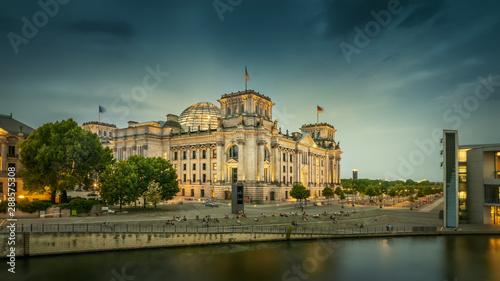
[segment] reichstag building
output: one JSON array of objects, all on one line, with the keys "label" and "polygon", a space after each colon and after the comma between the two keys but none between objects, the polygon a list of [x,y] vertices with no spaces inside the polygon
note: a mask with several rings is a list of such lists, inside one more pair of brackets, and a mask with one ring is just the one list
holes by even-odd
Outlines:
[{"label": "reichstag building", "polygon": [[311,190],[311,197],[321,196],[321,192],[325,186],[333,187],[340,186],[340,163],[342,151],[335,139],[335,129],[331,124],[319,123],[303,125],[297,133],[282,132],[277,120],[272,120],[272,109],[274,105],[270,98],[252,90],[246,90],[223,95],[218,101],[220,106],[205,102],[195,104],[185,109],[180,115],[168,114],[165,121],[136,122],[130,121],[127,128],[117,129],[115,125],[96,122],[85,123],[82,127],[98,134],[104,144],[113,148],[115,159],[126,159],[132,155],[142,155],[146,157],[162,157],[170,161],[176,168],[180,185],[179,196],[207,199],[212,198],[229,199],[231,195],[231,183],[240,182],[245,185],[245,202],[262,202],[283,201],[290,198],[290,192],[294,183],[301,183]]}]

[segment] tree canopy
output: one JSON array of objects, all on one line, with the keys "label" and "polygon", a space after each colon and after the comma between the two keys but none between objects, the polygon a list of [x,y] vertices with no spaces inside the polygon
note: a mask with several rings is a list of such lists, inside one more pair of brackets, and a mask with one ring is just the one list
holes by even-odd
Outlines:
[{"label": "tree canopy", "polygon": [[301,184],[297,183],[295,184],[294,184],[291,191],[290,192],[290,196],[296,199],[301,200],[310,197],[310,190],[306,189],[306,187]]},{"label": "tree canopy", "polygon": [[102,177],[100,188],[100,192],[101,198],[105,200],[109,204],[119,204],[121,212],[122,204],[128,204],[136,201],[139,197],[139,193],[137,187],[139,179],[137,175],[136,170],[132,163],[124,160],[120,160],[107,168]]},{"label": "tree canopy", "polygon": [[45,124],[32,132],[27,139],[19,143],[20,153],[20,161],[24,168],[21,173],[26,191],[42,193],[50,191],[52,202],[55,202],[57,192],[61,192],[64,196],[62,201],[64,202],[66,191],[71,190],[77,185],[89,187],[113,160],[111,148],[103,148],[96,134],[82,129],[71,119]]},{"label": "tree canopy", "polygon": [[107,170],[103,177],[100,191],[102,198],[111,204],[115,204],[119,203],[121,209],[121,205],[135,202],[141,195],[144,199],[144,206],[146,206],[146,202],[150,201],[156,206],[161,200],[170,200],[179,192],[179,188],[176,171],[170,162],[160,157],[146,157],[135,155],[126,160],[121,160]]}]

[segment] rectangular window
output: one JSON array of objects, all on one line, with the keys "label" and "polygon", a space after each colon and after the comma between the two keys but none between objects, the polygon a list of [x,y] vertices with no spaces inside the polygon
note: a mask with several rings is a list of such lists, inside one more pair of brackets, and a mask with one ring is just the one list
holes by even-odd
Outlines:
[{"label": "rectangular window", "polygon": [[214,148],[212,158],[215,158],[213,159],[217,158],[217,150],[215,149]]},{"label": "rectangular window", "polygon": [[217,181],[217,176],[215,173],[213,176],[213,183],[216,183]]},{"label": "rectangular window", "polygon": [[286,178],[287,177],[283,176],[283,183],[286,184]]},{"label": "rectangular window", "polygon": [[286,161],[286,153],[283,153],[283,161],[287,162]]},{"label": "rectangular window", "polygon": [[195,194],[194,189],[191,189],[191,197],[192,197],[196,196],[193,194]]},{"label": "rectangular window", "polygon": [[187,151],[183,151],[183,160],[187,159]]},{"label": "rectangular window", "polygon": [[194,183],[196,182],[196,174],[193,174],[192,177],[193,184]]},{"label": "rectangular window", "polygon": [[203,163],[202,166],[202,170],[204,170],[205,172],[206,168],[206,163]]},{"label": "rectangular window", "polygon": [[290,177],[290,181],[288,182],[292,183],[293,181],[292,182],[292,177]]},{"label": "rectangular window", "polygon": [[192,170],[195,171],[196,169],[196,164],[193,164],[193,166]]},{"label": "rectangular window", "polygon": [[[16,164],[14,163],[8,163],[8,167],[10,168],[14,168],[15,169],[16,168]],[[17,170],[16,173],[17,175]]]},{"label": "rectangular window", "polygon": [[289,158],[291,163],[292,161],[293,163],[293,154],[290,154]]},{"label": "rectangular window", "polygon": [[202,150],[202,159],[206,159],[206,150]]},{"label": "rectangular window", "polygon": [[187,169],[187,164],[183,164],[183,170],[186,171]]},{"label": "rectangular window", "polygon": [[205,193],[204,189],[201,189],[200,192],[200,197],[205,197]]},{"label": "rectangular window", "polygon": [[290,167],[290,173],[294,172],[293,171],[293,167]]},{"label": "rectangular window", "polygon": [[206,174],[204,174],[203,173],[202,178],[203,183],[206,183]]},{"label": "rectangular window", "polygon": [[177,171],[178,165],[178,164],[175,164],[175,168]]},{"label": "rectangular window", "polygon": [[283,166],[283,172],[286,173],[286,166]]},{"label": "rectangular window", "polygon": [[178,152],[174,152],[174,160],[178,160]]},{"label": "rectangular window", "polygon": [[8,157],[15,157],[15,146],[9,146],[8,149]]},{"label": "rectangular window", "polygon": [[196,159],[196,152],[194,149],[192,152],[192,159]]},{"label": "rectangular window", "polygon": [[3,193],[3,182],[0,181],[0,193]]},{"label": "rectangular window", "polygon": [[186,174],[183,174],[183,182],[186,182],[187,177]]},{"label": "rectangular window", "polygon": [[217,163],[213,163],[213,170],[217,170]]}]

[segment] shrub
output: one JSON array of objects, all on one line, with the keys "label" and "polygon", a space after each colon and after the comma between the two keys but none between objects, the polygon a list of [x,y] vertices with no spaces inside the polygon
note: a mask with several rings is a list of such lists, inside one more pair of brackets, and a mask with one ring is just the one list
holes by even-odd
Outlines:
[{"label": "shrub", "polygon": [[33,201],[31,202],[25,202],[19,203],[16,205],[18,209],[24,212],[31,213],[38,211],[46,210],[48,208],[52,206],[52,203],[43,201]]},{"label": "shrub", "polygon": [[61,209],[65,209],[76,210],[78,214],[79,213],[90,213],[92,209],[93,205],[99,204],[100,202],[101,201],[96,200],[74,199],[67,203],[61,204],[59,205]]},{"label": "shrub", "polygon": [[8,202],[9,201],[5,200],[1,202],[0,205],[0,212],[7,213],[8,203]]}]

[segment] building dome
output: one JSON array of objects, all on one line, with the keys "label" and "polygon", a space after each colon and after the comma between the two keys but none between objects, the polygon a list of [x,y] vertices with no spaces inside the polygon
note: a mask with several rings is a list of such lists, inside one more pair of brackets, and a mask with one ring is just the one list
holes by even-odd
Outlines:
[{"label": "building dome", "polygon": [[216,128],[218,124],[217,120],[221,117],[221,113],[219,107],[211,103],[207,102],[201,102],[190,106],[181,113],[179,117],[179,121],[180,125],[190,127],[192,131],[198,130],[198,126],[201,126],[201,130],[208,130],[210,124],[211,128]]}]

